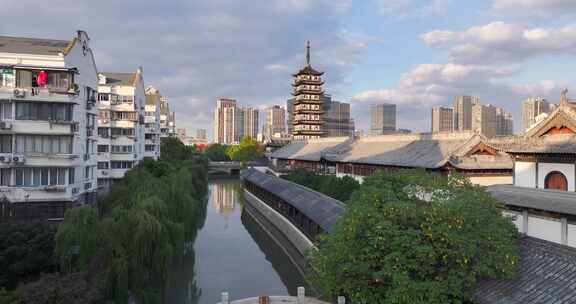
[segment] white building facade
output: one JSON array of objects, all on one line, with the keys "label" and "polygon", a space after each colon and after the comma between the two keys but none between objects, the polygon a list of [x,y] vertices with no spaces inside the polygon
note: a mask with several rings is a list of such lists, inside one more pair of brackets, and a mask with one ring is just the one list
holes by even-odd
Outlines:
[{"label": "white building facade", "polygon": [[0,192],[1,200],[0,217],[62,218],[65,209],[76,205],[94,202],[96,197],[96,118],[97,110],[95,105],[98,85],[97,71],[90,44],[90,40],[86,32],[78,31],[76,36],[69,40],[54,40],[30,38],[0,37]]},{"label": "white building facade", "polygon": [[159,90],[154,87],[150,86],[146,90],[146,94],[145,115],[144,119],[145,125],[145,136],[144,157],[156,160],[160,157],[161,136],[160,117],[160,112],[161,96]]},{"label": "white building facade", "polygon": [[99,113],[98,126],[98,185],[108,190],[115,182],[124,177],[125,173],[136,165],[143,159],[145,150],[145,130],[144,126],[145,92],[141,67],[135,73],[99,73],[98,102]]}]

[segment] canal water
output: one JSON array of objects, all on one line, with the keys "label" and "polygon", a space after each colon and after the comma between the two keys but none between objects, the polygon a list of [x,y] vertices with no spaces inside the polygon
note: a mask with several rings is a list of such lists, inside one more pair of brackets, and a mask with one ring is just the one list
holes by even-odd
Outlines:
[{"label": "canal water", "polygon": [[295,295],[298,286],[305,286],[304,279],[281,249],[259,225],[250,214],[244,210],[241,196],[239,180],[224,180],[220,181],[212,181],[209,186],[209,193],[205,224],[199,231],[193,247],[183,259],[173,267],[170,273],[166,293],[166,304],[214,304],[219,302],[222,292],[228,291],[232,299],[238,299],[263,295]]}]

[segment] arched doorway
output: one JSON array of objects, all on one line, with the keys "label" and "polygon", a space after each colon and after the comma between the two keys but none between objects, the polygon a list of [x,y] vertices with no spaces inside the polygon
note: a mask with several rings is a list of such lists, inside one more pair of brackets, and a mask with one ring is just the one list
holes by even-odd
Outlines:
[{"label": "arched doorway", "polygon": [[568,189],[568,183],[567,179],[563,173],[557,171],[553,171],[548,174],[545,179],[545,189],[551,189],[556,190],[567,191]]}]

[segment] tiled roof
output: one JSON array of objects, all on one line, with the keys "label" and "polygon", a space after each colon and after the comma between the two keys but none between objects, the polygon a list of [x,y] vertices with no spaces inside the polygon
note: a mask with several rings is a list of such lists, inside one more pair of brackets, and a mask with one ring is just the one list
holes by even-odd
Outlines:
[{"label": "tiled roof", "polygon": [[496,149],[510,153],[534,153],[538,154],[549,153],[576,154],[576,135],[565,134],[567,135],[561,135],[545,136],[533,138],[517,137],[511,137],[495,139],[490,141],[489,144]]},{"label": "tiled roof", "polygon": [[344,205],[339,201],[331,198],[325,195],[292,182],[263,173],[255,169],[247,169],[242,172],[242,178],[256,184],[266,190],[274,194],[290,204],[316,223],[325,231],[332,232],[332,227],[340,216],[344,213]]},{"label": "tiled roof", "polygon": [[524,237],[519,241],[520,259],[517,276],[513,280],[491,281],[484,281],[478,284],[475,295],[476,301],[481,304],[565,304],[576,303],[576,248],[569,247],[529,237]]},{"label": "tiled roof", "polygon": [[64,53],[67,48],[71,43],[71,41],[65,40],[42,39],[34,38],[12,37],[4,36],[0,36],[0,53],[20,53],[27,54],[50,55],[57,55],[60,53]]},{"label": "tiled roof", "polygon": [[488,155],[467,155],[466,153],[476,145],[486,140],[481,136],[473,133],[465,132],[463,133],[424,134],[398,134],[367,137],[354,140],[340,140],[340,142],[329,142],[330,138],[322,139],[323,141],[294,142],[273,154],[271,158],[291,159],[311,161],[319,161],[322,157],[330,161],[339,162],[415,168],[427,168],[432,169],[441,167],[448,164],[460,169],[470,170],[489,169],[512,169],[513,163],[511,159],[507,154],[499,152],[494,156]]},{"label": "tiled roof", "polygon": [[111,85],[133,86],[135,82],[135,78],[137,77],[137,73],[113,73],[101,72],[103,73],[99,73],[106,77],[106,84]]},{"label": "tiled roof", "polygon": [[347,137],[334,137],[330,138],[314,139],[309,140],[295,141],[272,153],[271,157],[279,159],[294,159],[308,161],[321,161],[322,153],[343,143],[351,139]]},{"label": "tiled roof", "polygon": [[302,75],[310,75],[319,76],[323,75],[323,72],[320,72],[316,70],[309,65],[307,65],[296,74],[293,76]]},{"label": "tiled roof", "polygon": [[527,208],[564,214],[576,215],[576,193],[560,191],[520,187],[508,185],[496,185],[486,188],[491,195],[506,205]]}]

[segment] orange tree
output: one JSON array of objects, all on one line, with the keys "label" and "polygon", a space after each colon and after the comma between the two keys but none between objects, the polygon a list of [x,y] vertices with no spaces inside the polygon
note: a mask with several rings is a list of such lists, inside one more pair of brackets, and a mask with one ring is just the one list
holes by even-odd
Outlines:
[{"label": "orange tree", "polygon": [[311,254],[311,280],[321,293],[328,298],[344,294],[354,303],[464,303],[472,300],[474,288],[478,280],[509,278],[514,275],[518,259],[515,242],[517,231],[511,220],[502,216],[499,203],[482,188],[470,184],[467,179],[456,177],[447,178],[427,172],[410,170],[393,173],[380,172],[369,178],[351,198],[345,214],[335,226],[332,234],[323,238],[319,245],[319,250]]}]

